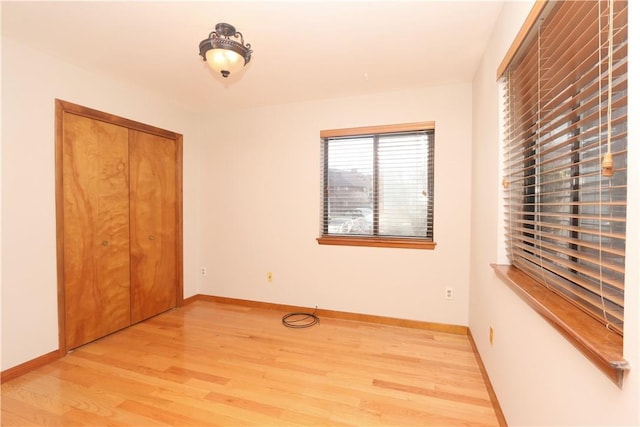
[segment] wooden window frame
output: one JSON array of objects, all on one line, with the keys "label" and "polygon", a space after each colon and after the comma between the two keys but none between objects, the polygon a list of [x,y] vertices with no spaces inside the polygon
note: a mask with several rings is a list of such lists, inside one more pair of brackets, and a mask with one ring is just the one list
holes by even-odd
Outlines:
[{"label": "wooden window frame", "polygon": [[[315,240],[321,245],[356,246],[416,249],[434,250],[436,246],[436,242],[431,238],[388,236],[337,235],[333,234],[324,234],[321,230],[321,235]],[[417,131],[435,131],[435,121],[427,121],[425,122],[420,122],[390,125],[386,125],[359,127],[339,129],[324,130],[320,132],[321,141],[329,138],[367,135],[376,135]],[[431,152],[431,169],[435,161],[434,154]],[[433,173],[431,173],[431,181],[429,185],[433,191]],[[324,164],[321,173],[326,173]],[[321,217],[321,226],[324,223]]]}]

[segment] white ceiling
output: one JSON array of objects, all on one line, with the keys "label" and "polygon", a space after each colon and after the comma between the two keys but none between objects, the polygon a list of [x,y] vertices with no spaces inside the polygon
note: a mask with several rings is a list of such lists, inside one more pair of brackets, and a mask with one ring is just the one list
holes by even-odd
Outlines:
[{"label": "white ceiling", "polygon": [[[227,107],[247,107],[395,90],[471,81],[502,6],[503,1],[261,1],[178,1],[62,2],[2,1],[2,34],[89,70],[108,74],[165,95],[186,107],[199,111]],[[237,27],[254,51],[249,65],[237,76],[224,79],[210,71],[198,54],[198,43],[207,37],[218,22],[227,22]]]}]

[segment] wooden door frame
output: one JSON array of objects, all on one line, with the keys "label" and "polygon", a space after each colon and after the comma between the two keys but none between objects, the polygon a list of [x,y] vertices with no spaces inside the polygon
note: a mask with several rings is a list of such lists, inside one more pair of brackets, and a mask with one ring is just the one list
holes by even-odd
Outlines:
[{"label": "wooden door frame", "polygon": [[176,145],[176,171],[175,175],[176,191],[176,307],[182,306],[184,297],[183,270],[183,162],[183,138],[182,134],[177,133],[86,107],[59,99],[55,99],[55,190],[56,212],[56,242],[57,264],[57,287],[59,338],[59,355],[64,356],[68,350],[66,341],[64,271],[64,223],[63,170],[63,129],[65,112],[144,132],[169,139],[174,140]]}]

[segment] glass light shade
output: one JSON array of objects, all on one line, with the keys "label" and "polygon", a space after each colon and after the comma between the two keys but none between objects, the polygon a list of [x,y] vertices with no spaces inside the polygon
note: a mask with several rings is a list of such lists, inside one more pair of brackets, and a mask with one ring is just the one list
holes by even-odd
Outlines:
[{"label": "glass light shade", "polygon": [[228,72],[227,75],[232,74],[242,69],[245,64],[245,61],[243,57],[234,51],[225,49],[215,48],[216,49],[211,49],[206,52],[206,59],[209,66],[215,71],[224,74],[225,71]]}]

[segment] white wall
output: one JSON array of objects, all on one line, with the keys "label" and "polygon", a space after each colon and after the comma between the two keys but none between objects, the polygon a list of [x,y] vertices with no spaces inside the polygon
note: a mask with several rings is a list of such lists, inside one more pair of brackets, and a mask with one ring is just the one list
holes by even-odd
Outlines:
[{"label": "white wall", "polygon": [[54,162],[54,98],[61,99],[180,133],[184,135],[184,223],[185,297],[198,293],[200,278],[197,274],[200,221],[197,198],[201,181],[199,170],[200,121],[198,116],[174,105],[167,99],[86,71],[57,60],[3,37],[2,42],[2,298],[2,371],[57,349],[58,339]]},{"label": "white wall", "polygon": [[[207,141],[201,166],[206,184],[203,201],[206,218],[204,222],[203,258],[209,273],[203,282],[202,293],[221,296],[304,306],[451,324],[466,325],[468,312],[468,277],[470,180],[471,88],[468,83],[416,90],[275,106],[239,111],[213,120],[206,137]],[[319,131],[325,129],[413,122],[436,121],[435,152],[435,250],[422,250],[318,245],[320,183]],[[454,287],[455,299],[451,302],[444,299],[445,287]],[[273,284],[266,281],[266,271],[273,272]]]},{"label": "white wall", "polygon": [[[470,299],[469,324],[509,425],[640,425],[639,404],[640,361],[639,342],[639,301],[640,217],[637,196],[640,192],[640,147],[635,143],[640,135],[639,122],[633,117],[638,108],[631,108],[629,124],[629,199],[627,231],[627,269],[626,276],[624,357],[631,363],[631,371],[621,390],[498,279],[488,265],[501,259],[500,205],[499,106],[496,70],[530,9],[532,2],[506,2],[481,65],[473,81],[473,148]],[[639,71],[632,61],[640,57],[638,46],[632,43],[630,52],[629,85],[630,103],[640,98],[637,79]],[[629,2],[632,21],[638,22],[639,3]],[[495,330],[494,346],[488,344],[488,331],[491,324]]]}]

